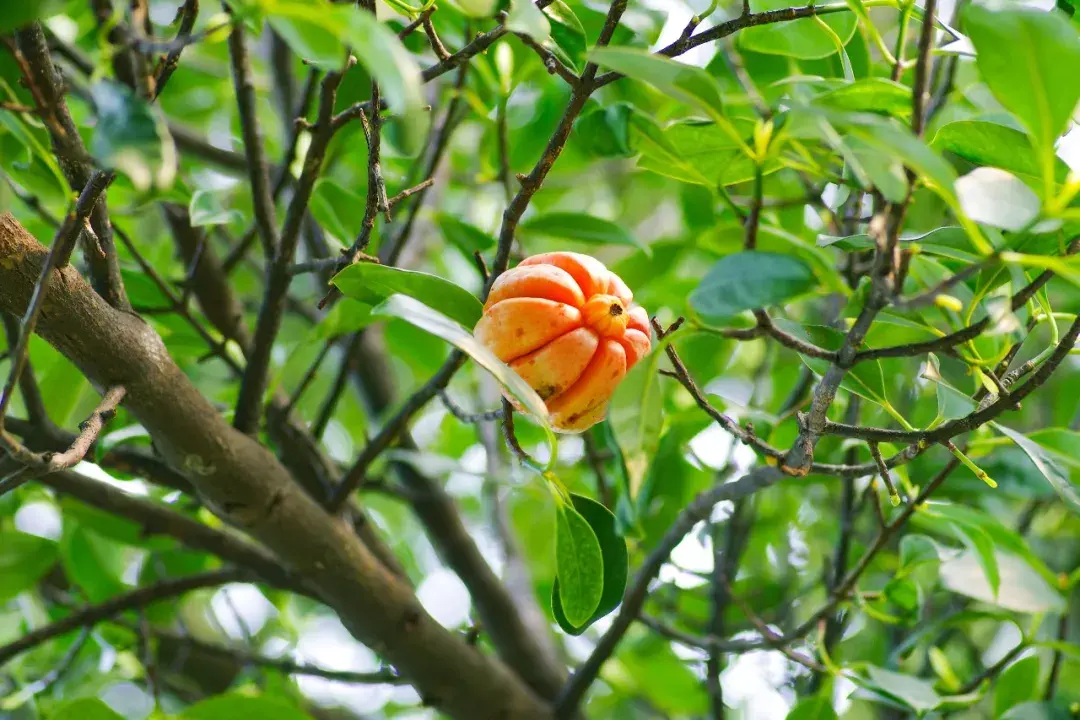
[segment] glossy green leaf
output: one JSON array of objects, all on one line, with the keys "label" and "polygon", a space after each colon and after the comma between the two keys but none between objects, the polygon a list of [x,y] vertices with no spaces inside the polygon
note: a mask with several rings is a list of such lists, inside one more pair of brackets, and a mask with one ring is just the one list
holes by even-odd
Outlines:
[{"label": "glossy green leaf", "polygon": [[522,231],[556,238],[598,245],[612,244],[619,245],[631,245],[640,247],[648,252],[648,248],[637,241],[622,227],[617,223],[583,213],[567,212],[551,212],[534,216],[519,226]]},{"label": "glossy green leaf", "polygon": [[503,363],[489,350],[473,338],[472,334],[452,319],[415,299],[401,294],[394,294],[372,311],[374,315],[398,317],[450,343],[465,353],[496,378],[531,413],[537,421],[546,424],[547,408],[533,389],[515,372]]},{"label": "glossy green leaf", "polygon": [[469,328],[473,327],[482,315],[483,306],[473,295],[456,284],[434,275],[387,266],[371,262],[360,262],[344,269],[333,278],[332,282],[345,295],[371,305],[376,305],[396,293],[407,295],[431,307],[438,307],[441,313]]},{"label": "glossy green leaf", "polygon": [[563,608],[559,578],[555,579],[552,592],[552,608],[554,616],[562,629],[572,635],[579,635],[593,623],[613,611],[622,600],[628,576],[628,556],[625,541],[618,531],[616,518],[607,508],[592,499],[576,494],[570,495],[574,508],[588,523],[599,543],[603,564],[603,590],[599,604],[587,622],[577,625],[569,621]]},{"label": "glossy green leaf", "polygon": [[925,535],[912,533],[904,536],[900,542],[900,566],[905,572],[926,563],[939,561],[941,554],[938,544],[931,538]]},{"label": "glossy green leaf", "polygon": [[268,697],[251,696],[236,694],[226,694],[204,700],[185,709],[179,716],[181,720],[232,720],[243,717],[256,717],[262,720],[311,720],[309,715],[279,700]]},{"label": "glossy green leaf", "polygon": [[54,565],[58,556],[58,546],[54,541],[12,530],[0,532],[0,602],[5,602],[25,591],[32,589],[37,583]]},{"label": "glossy green leaf", "polygon": [[817,283],[814,274],[804,262],[791,256],[750,250],[725,256],[713,265],[689,298],[690,306],[707,322],[719,324],[744,311],[779,304],[812,290]]},{"label": "glossy green leaf", "polygon": [[559,582],[559,599],[564,617],[572,627],[580,627],[588,623],[600,605],[604,590],[604,561],[600,542],[588,521],[572,506],[562,503],[556,508],[557,520],[556,553],[557,575]]},{"label": "glossy green leaf", "polygon": [[683,102],[697,107],[715,117],[724,115],[720,89],[714,78],[703,69],[649,53],[643,50],[629,48],[599,47],[590,52],[590,59],[602,66],[623,74],[633,79],[652,85],[658,90]]},{"label": "glossy green leaf", "polygon": [[226,208],[222,203],[221,193],[216,191],[197,190],[192,196],[189,207],[190,224],[195,227],[229,224],[235,222],[242,222],[244,218],[240,212],[234,209]]},{"label": "glossy green leaf", "polygon": [[[981,76],[993,92],[996,99],[1019,118],[1029,130],[1038,146],[1048,150],[1065,127],[1080,98],[1080,77],[1073,71],[1080,63],[1080,37],[1063,17],[1034,8],[1002,6],[994,9],[984,5],[972,4],[964,9],[964,27],[977,51],[976,60]],[[1001,52],[1001,48],[1010,48],[1008,53]]]},{"label": "glossy green leaf", "polygon": [[995,683],[993,708],[995,717],[1000,718],[1011,709],[1020,704],[1034,700],[1038,697],[1040,673],[1040,663],[1038,655],[1029,655],[1014,662],[1003,670]]}]

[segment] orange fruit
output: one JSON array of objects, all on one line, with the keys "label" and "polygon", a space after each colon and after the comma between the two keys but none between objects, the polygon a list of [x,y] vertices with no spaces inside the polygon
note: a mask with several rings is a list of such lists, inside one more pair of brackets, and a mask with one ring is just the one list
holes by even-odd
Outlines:
[{"label": "orange fruit", "polygon": [[610,397],[631,367],[650,350],[651,343],[647,312],[633,303],[633,295],[622,280],[591,256],[569,252],[551,252],[530,257],[496,279],[484,307],[483,316],[474,328],[474,336],[527,382],[547,404],[551,426],[562,432],[581,432],[603,419]]}]

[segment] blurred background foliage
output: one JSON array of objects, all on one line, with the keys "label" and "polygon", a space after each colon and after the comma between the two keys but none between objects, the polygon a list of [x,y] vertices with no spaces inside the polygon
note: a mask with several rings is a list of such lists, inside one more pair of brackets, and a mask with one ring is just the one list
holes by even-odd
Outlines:
[{"label": "blurred background foliage", "polygon": [[[789,449],[800,431],[789,398],[804,410],[810,363],[768,337],[739,342],[707,328],[750,326],[749,310],[766,297],[779,326],[845,330],[862,306],[872,188],[895,203],[907,193],[903,165],[917,170],[901,244],[912,251],[905,294],[914,295],[987,255],[958,225],[957,212],[971,218],[995,249],[1055,258],[1075,235],[1080,141],[1070,122],[1033,126],[1024,109],[1054,115],[1046,97],[1077,101],[1077,30],[1071,6],[986,9],[996,33],[977,48],[1000,62],[976,61],[964,14],[947,3],[937,13],[953,29],[937,31],[925,145],[896,141],[909,119],[920,7],[877,0],[852,0],[821,23],[812,18],[745,29],[680,56],[718,83],[726,117],[745,139],[759,122],[754,95],[772,109],[774,128],[791,141],[758,166],[697,106],[631,79],[595,92],[517,233],[514,258],[552,250],[592,253],[622,277],[662,326],[689,316],[678,352],[711,403],[779,449]],[[651,591],[644,612],[606,666],[584,712],[594,718],[705,717],[711,712],[706,651],[678,637],[749,640],[749,649],[724,654],[720,683],[731,718],[1068,717],[1080,700],[1080,572],[1078,367],[1070,357],[1036,393],[999,420],[1028,443],[985,425],[964,438],[968,456],[998,484],[993,490],[962,465],[865,568],[851,601],[789,647],[827,667],[819,674],[760,642],[758,619],[781,634],[813,614],[877,535],[876,512],[896,513],[872,473],[849,480],[819,474],[784,481],[740,503],[741,559],[719,622],[713,617],[715,560],[730,551],[731,503],[723,503],[676,547]],[[436,717],[407,685],[354,683],[294,673],[265,659],[296,658],[331,671],[378,672],[383,665],[321,604],[261,585],[240,583],[189,593],[43,644],[0,667],[0,717],[28,718]],[[112,222],[178,295],[188,266],[176,246],[161,204],[185,206],[216,256],[236,260],[228,279],[252,327],[265,284],[261,257],[232,254],[254,220],[222,14],[205,1],[189,48],[156,104],[139,98],[113,76],[114,46],[86,0],[8,1],[0,11],[0,33],[43,16],[76,123],[98,161],[121,170],[109,193]],[[572,92],[525,43],[511,37],[423,87],[423,127],[454,111],[448,145],[398,264],[446,278],[475,294],[483,287],[472,253],[492,253],[508,196],[544,151]],[[946,292],[955,299],[882,314],[865,341],[872,348],[932,339],[988,314],[992,327],[959,354],[888,358],[861,366],[871,379],[842,387],[829,418],[897,428],[897,415],[916,428],[968,413],[983,385],[973,367],[989,370],[1021,339],[1016,365],[1038,355],[1080,309],[1077,265],[1065,263],[1034,304],[1008,311],[1007,300],[1041,268],[999,259]],[[437,620],[466,634],[476,621],[465,587],[442,563],[387,468],[391,459],[412,464],[443,482],[488,561],[501,571],[506,553],[493,523],[494,498],[503,502],[544,612],[554,579],[554,513],[549,493],[496,442],[434,401],[411,423],[418,450],[392,449],[374,463],[361,499]],[[0,645],[67,612],[155,580],[216,568],[220,561],[33,482],[0,498]],[[656,398],[634,384],[616,394],[610,419],[584,436],[563,438],[556,470],[569,488],[615,507],[628,466],[638,489],[627,537],[632,574],[695,494],[765,461],[712,423],[678,382],[655,375]],[[297,276],[272,359],[272,384],[292,393],[321,355],[321,364],[295,406],[331,456],[348,468],[384,414],[352,387],[335,393],[360,341],[386,352],[385,385],[393,408],[442,366],[450,346],[401,320],[373,318],[369,305],[351,298],[318,312],[327,280],[316,273]],[[18,108],[34,104],[11,53],[0,50],[0,205],[45,243],[71,199],[41,122]],[[259,119],[274,172],[288,145],[313,50],[326,56],[327,29],[289,14],[302,0],[237,3],[251,31]],[[364,218],[368,157],[360,122],[336,133],[312,200],[300,261],[349,247]],[[240,383],[122,242],[118,251],[129,297],[187,375],[226,414],[235,406]],[[196,498],[95,461],[118,446],[151,447],[147,433],[122,409],[78,472],[212,525],[221,525]],[[676,41],[693,15],[711,10],[697,32],[739,16],[741,7],[674,0],[631,1],[611,44],[653,50]],[[29,354],[51,421],[73,432],[99,397],[71,363],[36,337]],[[760,260],[748,274],[706,277],[719,260],[743,251],[744,223],[734,210],[751,204],[757,167],[764,199],[757,251],[797,259],[807,282],[771,297],[770,260]],[[549,48],[580,73],[607,11],[606,2],[567,0],[548,7]],[[421,181],[425,150],[400,115],[385,118],[381,164],[391,194]],[[469,17],[471,2],[446,0],[430,20],[451,52],[496,23],[493,11]],[[450,384],[449,397],[468,412],[495,408],[497,388],[471,364]],[[950,457],[936,445],[892,474],[906,497],[925,486]],[[870,462],[866,442],[826,435],[813,455],[820,462]],[[584,661],[610,617],[574,638],[547,617],[568,664]],[[367,99],[375,60],[367,56],[342,82],[336,110]],[[178,2],[150,0],[148,32],[171,39]],[[407,214],[377,224],[368,253],[385,253]],[[438,62],[422,31],[402,40],[423,68]],[[542,457],[541,429],[519,420],[519,440]],[[381,2],[378,16],[396,32],[409,20]],[[787,7],[783,0],[750,0],[752,13]],[[302,132],[290,174],[298,175],[309,136]],[[931,188],[940,167],[958,186]],[[818,116],[834,123],[836,138],[814,129]],[[1006,171],[1007,179],[970,174],[979,167]],[[897,73],[882,49],[907,60]],[[203,311],[192,305],[193,322],[209,327]],[[27,416],[18,396],[9,414]],[[199,643],[230,649],[218,657]],[[620,463],[644,453],[644,465]]]}]

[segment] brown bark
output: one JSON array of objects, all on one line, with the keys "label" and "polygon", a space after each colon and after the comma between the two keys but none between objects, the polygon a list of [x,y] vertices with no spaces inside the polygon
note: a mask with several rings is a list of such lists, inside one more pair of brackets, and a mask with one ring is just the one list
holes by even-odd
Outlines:
[{"label": "brown bark", "polygon": [[[426,701],[454,718],[550,718],[550,711],[512,672],[434,621],[420,605],[412,591],[385,569],[343,522],[333,519],[293,481],[286,469],[255,440],[231,428],[174,364],[160,338],[138,316],[110,307],[71,266],[54,272],[38,328],[39,334],[76,365],[99,390],[121,384],[128,390],[125,406],[146,427],[167,462],[185,475],[213,511],[247,530],[280,557],[294,571],[307,578],[357,638],[385,658],[415,685]],[[47,251],[8,214],[0,216],[0,309],[17,314],[25,310]]]}]

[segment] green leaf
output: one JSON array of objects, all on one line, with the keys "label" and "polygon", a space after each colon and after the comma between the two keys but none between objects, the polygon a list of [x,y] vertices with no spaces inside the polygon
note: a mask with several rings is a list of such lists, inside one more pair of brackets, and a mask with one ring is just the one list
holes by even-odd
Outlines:
[{"label": "green leaf", "polygon": [[847,84],[825,91],[814,98],[814,104],[839,110],[883,113],[902,118],[909,116],[912,108],[910,87],[884,78],[863,78],[853,83]]},{"label": "green leaf", "polygon": [[600,605],[604,589],[604,564],[602,550],[597,536],[586,519],[572,506],[561,503],[557,508],[556,564],[559,583],[559,600],[566,620],[572,627],[580,627],[588,623]]},{"label": "green leaf", "polygon": [[625,541],[618,531],[616,517],[601,504],[587,497],[571,493],[570,497],[575,510],[586,520],[598,540],[603,562],[603,590],[599,604],[588,621],[577,626],[568,620],[563,609],[559,577],[555,581],[552,592],[552,608],[554,616],[562,629],[572,635],[579,635],[593,623],[613,611],[621,602],[628,577],[628,556]]},{"label": "green leaf", "polygon": [[608,417],[623,454],[629,481],[629,491],[632,496],[636,495],[659,445],[663,421],[663,397],[659,381],[658,364],[665,353],[654,347],[647,358],[643,358],[627,375],[616,389],[609,404]]},{"label": "green leaf", "polygon": [[994,428],[1010,439],[1023,450],[1039,472],[1050,484],[1062,499],[1075,511],[1080,511],[1080,493],[1071,481],[1069,471],[1056,458],[1037,443],[1020,433],[997,423],[990,423]]},{"label": "green leaf", "polygon": [[291,706],[277,700],[266,697],[247,696],[236,694],[227,694],[204,700],[185,709],[179,717],[183,720],[235,720],[239,718],[259,718],[259,720],[311,720],[309,715]]},{"label": "green leaf", "polygon": [[150,187],[169,188],[174,181],[177,167],[176,148],[160,112],[126,86],[116,82],[103,80],[90,86],[89,91],[97,113],[97,120],[91,139],[91,153],[105,166],[114,168],[127,175],[137,191],[147,191]]},{"label": "green leaf", "polygon": [[597,47],[590,54],[590,60],[636,80],[652,85],[658,90],[682,102],[693,105],[710,114],[714,119],[723,116],[723,107],[720,88],[715,79],[701,68],[684,64],[672,59],[657,56],[645,50],[622,47]]},{"label": "green leaf", "polygon": [[996,597],[987,580],[981,562],[972,551],[965,551],[941,564],[940,574],[943,584],[952,591],[983,602],[1017,612],[1026,613],[1061,612],[1066,606],[1064,599],[1046,580],[1016,555],[996,550],[996,562],[1000,575],[1000,586]]},{"label": "green leaf", "polygon": [[382,93],[394,115],[404,119],[410,136],[415,135],[424,121],[422,83],[419,67],[414,56],[408,52],[394,33],[376,19],[372,13],[350,6],[313,5],[305,0],[260,0],[265,6],[272,26],[298,54],[319,66],[340,69],[345,61],[345,45],[378,82]]},{"label": "green leaf", "polygon": [[601,157],[630,157],[633,153],[630,140],[630,125],[633,107],[625,103],[617,103],[606,107],[601,107],[594,104],[581,115],[574,125],[574,136],[579,145],[591,155]]},{"label": "green leaf", "polygon": [[1023,703],[1034,700],[1038,696],[1040,671],[1040,663],[1038,655],[1029,655],[1014,662],[1002,671],[995,684],[994,699],[994,717],[1000,718],[1012,708]]},{"label": "green leaf", "polygon": [[489,350],[474,339],[471,333],[453,320],[415,299],[401,294],[394,294],[373,310],[371,314],[397,317],[403,319],[423,330],[450,343],[465,353],[491,374],[541,423],[547,428],[547,408],[533,389],[515,372],[501,361]]},{"label": "green leaf", "polygon": [[1008,712],[1001,716],[1000,720],[1070,720],[1073,716],[1067,709],[1058,704],[1047,702],[1028,702],[1013,707]]},{"label": "green leaf", "polygon": [[221,202],[221,193],[217,191],[196,190],[192,196],[189,207],[190,224],[194,227],[228,224],[232,222],[242,222],[244,217],[238,210],[225,208]]},{"label": "green leaf", "polygon": [[[835,39],[813,16],[791,21],[767,24],[743,29],[738,38],[740,47],[755,52],[808,60],[828,57],[837,53]],[[845,9],[844,11],[822,15],[822,19],[840,40],[845,45],[855,32],[856,17]],[[757,13],[788,8],[791,4],[786,0],[750,0],[751,12]]]},{"label": "green leaf", "polygon": [[638,242],[629,233],[616,223],[583,213],[567,212],[550,212],[534,216],[520,225],[523,231],[556,238],[600,245],[609,244],[637,246],[649,254],[648,246]]},{"label": "green leaf", "polygon": [[[931,144],[934,149],[950,152],[974,164],[1000,168],[1014,174],[1039,193],[1044,189],[1041,166],[1036,152],[1028,135],[1013,128],[993,122],[963,120],[945,124],[938,131]],[[1063,183],[1068,173],[1068,166],[1059,158],[1055,158],[1055,179]]]},{"label": "green leaf", "polygon": [[506,22],[506,27],[513,32],[523,34],[532,38],[536,43],[541,44],[548,40],[551,32],[551,25],[544,13],[530,0],[511,0],[510,8]]},{"label": "green leaf", "polygon": [[127,547],[89,530],[78,527],[65,533],[61,543],[61,558],[65,573],[71,582],[79,587],[92,602],[100,602],[127,589],[122,580],[129,557]]},{"label": "green leaf", "polygon": [[0,8],[0,35],[15,30],[36,20],[62,11],[64,7],[64,0],[5,0],[3,8]]},{"label": "green leaf", "polygon": [[343,187],[332,180],[324,178],[318,181],[313,189],[310,205],[311,213],[320,226],[344,244],[351,244],[352,239],[360,233],[366,201],[363,196]]},{"label": "green leaf", "polygon": [[[755,164],[729,132],[714,123],[696,120],[674,123],[656,132],[662,135],[663,145],[659,145],[651,134],[645,142],[639,142],[642,154],[638,161],[640,167],[668,177],[712,187],[718,184],[726,186],[751,180],[755,172]],[[779,162],[774,159],[768,159],[761,170],[766,176],[779,168]],[[637,121],[634,125],[640,130],[644,121]]]},{"label": "green leaf", "polygon": [[485,251],[495,246],[494,237],[475,226],[446,213],[439,213],[435,218],[445,239],[471,258],[476,251]]},{"label": "green leaf", "polygon": [[869,680],[872,686],[921,714],[934,709],[940,704],[941,698],[934,689],[932,682],[872,665],[868,665],[867,669]]},{"label": "green leaf", "polygon": [[909,614],[914,614],[919,608],[919,595],[918,586],[909,579],[892,579],[884,586],[884,594],[889,601]]},{"label": "green leaf", "polygon": [[335,276],[332,282],[343,294],[371,305],[376,305],[396,293],[407,295],[431,307],[439,307],[442,314],[467,327],[473,327],[482,316],[483,306],[472,294],[454,283],[434,275],[387,266],[372,262],[360,262],[347,267]]},{"label": "green leaf", "polygon": [[834,720],[838,717],[827,694],[823,693],[799,701],[786,716],[786,720]]},{"label": "green leaf", "polygon": [[925,535],[915,533],[904,535],[900,541],[900,567],[905,573],[925,563],[940,561],[940,551],[937,543],[931,538]]},{"label": "green leaf", "polygon": [[550,21],[550,31],[551,39],[573,69],[580,70],[587,52],[587,38],[583,26],[571,7],[561,0],[557,0],[546,7],[543,11]]},{"label": "green leaf", "polygon": [[713,265],[689,298],[690,306],[709,323],[720,323],[743,311],[779,304],[810,291],[816,284],[816,279],[810,268],[800,259],[786,255],[756,251],[747,251],[725,256]]},{"label": "green leaf", "polygon": [[98,698],[82,698],[63,703],[51,716],[53,720],[123,720],[122,716],[113,711],[108,705]]},{"label": "green leaf", "polygon": [[1074,71],[1080,64],[1080,37],[1062,16],[1033,8],[1003,6],[995,9],[972,3],[964,8],[964,27],[977,51],[976,62],[981,75],[999,102],[1018,117],[1031,132],[1037,146],[1050,153],[1057,137],[1064,131],[1080,97],[1080,76]]},{"label": "green leaf", "polygon": [[1026,184],[1013,174],[997,168],[981,167],[955,181],[955,190],[961,209],[975,222],[1015,232],[1025,229],[1038,217],[1041,207],[1040,199]]},{"label": "green leaf", "polygon": [[13,530],[0,532],[0,604],[34,587],[37,583],[55,564],[58,554],[57,544],[51,540]]},{"label": "green leaf", "polygon": [[1001,581],[994,543],[987,533],[978,526],[972,524],[953,521],[952,528],[956,534],[969,550],[977,557],[985,579],[992,595],[996,598],[1000,590]]},{"label": "green leaf", "polygon": [[493,15],[497,4],[495,0],[454,0],[454,2],[462,11],[467,16],[473,18],[487,18]]}]

